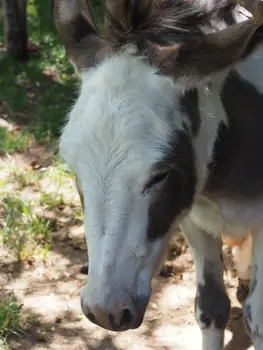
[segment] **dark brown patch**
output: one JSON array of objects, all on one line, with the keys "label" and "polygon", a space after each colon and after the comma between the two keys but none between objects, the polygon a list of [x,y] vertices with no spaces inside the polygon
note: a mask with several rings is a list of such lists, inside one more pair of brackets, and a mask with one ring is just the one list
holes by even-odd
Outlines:
[{"label": "dark brown patch", "polygon": [[230,300],[225,290],[220,283],[216,279],[213,272],[213,268],[211,263],[208,261],[205,262],[203,278],[204,280],[204,284],[199,284],[198,289],[197,296],[195,302],[195,307],[198,307],[201,313],[200,317],[200,321],[204,324],[205,328],[209,328],[212,323],[219,329],[224,329],[226,326],[229,318],[230,310]]},{"label": "dark brown patch", "polygon": [[107,44],[100,39],[98,35],[98,31],[93,11],[88,1],[82,2],[74,1],[75,10],[71,14],[67,14],[66,18],[63,18],[63,9],[71,2],[68,8],[72,7],[72,0],[53,0],[51,4],[52,8],[53,19],[59,34],[65,46],[68,55],[72,60],[78,69],[87,68],[97,63],[102,57],[105,49],[106,51]]},{"label": "dark brown patch", "polygon": [[95,317],[92,313],[88,313],[86,316],[91,322],[96,324],[96,318]]},{"label": "dark brown patch", "polygon": [[[127,44],[135,44],[139,50],[140,54],[145,56],[151,64],[157,66],[161,74],[171,76],[175,79],[181,77],[188,77],[190,84],[195,84],[202,79],[219,71],[227,68],[248,55],[262,42],[263,26],[255,24],[252,20],[236,23],[238,19],[233,17],[236,10],[233,1],[218,1],[206,3],[188,0],[150,0],[146,1],[134,0],[123,0],[118,3],[118,10],[112,11],[106,11],[110,25],[105,36],[112,44],[116,48],[122,47]],[[226,29],[212,33],[223,22]],[[237,25],[227,26],[231,21]]]},{"label": "dark brown patch", "polygon": [[237,199],[255,199],[263,196],[263,160],[262,143],[263,121],[263,96],[257,91],[253,85],[243,79],[236,73],[232,73],[226,81],[223,87],[221,99],[227,115],[229,127],[223,124],[220,127],[217,140],[214,149],[214,160],[209,166],[209,176],[205,191],[208,195],[217,196],[225,196]]},{"label": "dark brown patch", "polygon": [[227,25],[232,25],[236,23],[234,16],[234,12],[236,7],[236,3],[233,3],[231,0],[230,3],[226,5],[226,6],[219,10],[218,16],[224,21],[225,21]]},{"label": "dark brown patch", "polygon": [[180,108],[185,114],[189,119],[191,123],[191,130],[193,135],[196,136],[198,133],[200,127],[201,119],[199,110],[198,95],[197,89],[193,89],[185,92],[185,93],[180,99]]},{"label": "dark brown patch", "polygon": [[71,0],[53,0],[53,15],[56,26],[65,45],[68,54],[79,70],[96,64],[108,54],[128,44],[135,44],[142,56],[158,68],[161,74],[168,75],[174,78],[183,77],[190,77],[191,85],[207,76],[226,68],[235,62],[247,56],[262,40],[263,26],[255,25],[251,20],[235,26],[230,26],[224,30],[210,35],[223,21],[225,28],[233,15],[235,8],[233,1],[225,0],[209,2],[186,0],[119,0],[113,5],[112,1],[106,1],[109,5],[105,12],[106,22],[102,33],[103,41],[99,36],[92,9],[89,2],[74,2],[75,9],[72,13],[72,18],[68,18],[69,14],[63,19],[63,10],[67,5],[72,4]]},{"label": "dark brown patch", "polygon": [[174,219],[184,210],[191,207],[195,191],[196,183],[196,172],[194,158],[194,153],[191,141],[190,136],[187,132],[181,132],[176,134],[175,134],[171,148],[167,150],[167,154],[164,160],[156,165],[156,169],[170,169],[167,177],[162,186],[153,196],[150,206],[148,216],[148,223],[147,236],[150,240],[154,240],[163,237],[168,231]]},{"label": "dark brown patch", "polygon": [[169,45],[172,43],[178,43],[193,42],[198,38],[212,31],[214,24],[210,21],[225,21],[235,9],[235,5],[233,1],[225,0],[216,0],[211,6],[211,1],[206,3],[198,0],[148,0],[144,1],[138,0],[118,0],[118,6],[106,8],[106,16],[110,25],[105,36],[118,47],[131,43],[137,44],[139,48],[147,47],[146,42],[149,41],[161,45]]},{"label": "dark brown patch", "polygon": [[237,300],[242,304],[244,303],[249,294],[250,289],[248,281],[243,281],[239,279],[238,284],[237,290],[236,293]]},{"label": "dark brown patch", "polygon": [[69,25],[68,30],[71,30],[70,34],[72,42],[78,44],[89,35],[96,35],[96,31],[94,27],[90,25],[84,17],[80,14],[78,14],[72,21],[70,27]]},{"label": "dark brown patch", "polygon": [[244,58],[243,59],[247,57],[262,43],[263,39],[263,27],[262,25],[258,26],[258,27],[253,34],[253,35],[249,41],[245,51],[242,58]]},{"label": "dark brown patch", "polygon": [[187,86],[187,82],[191,86],[198,84],[202,80],[228,68],[234,64],[245,58],[263,42],[263,25],[257,25],[251,20],[231,26],[221,31],[202,37],[197,38],[194,42],[187,42],[178,47],[178,45],[164,47],[160,47],[152,45],[147,46],[148,59],[152,64],[157,66],[161,74],[169,76],[176,80],[183,76],[183,81]]}]

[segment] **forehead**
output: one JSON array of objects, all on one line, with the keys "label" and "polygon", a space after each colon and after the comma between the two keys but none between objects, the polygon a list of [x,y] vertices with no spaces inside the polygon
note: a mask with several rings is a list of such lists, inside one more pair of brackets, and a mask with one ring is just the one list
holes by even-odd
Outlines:
[{"label": "forehead", "polygon": [[152,163],[161,159],[172,141],[174,142],[174,132],[182,128],[183,119],[180,115],[175,92],[169,79],[158,76],[152,67],[146,65],[138,58],[124,54],[110,59],[93,70],[83,74],[83,82],[80,95],[70,115],[69,120],[62,134],[60,146],[61,154],[76,172],[85,160],[85,167],[96,164],[98,168],[106,163],[114,169],[122,165],[127,166],[132,163],[134,170],[138,165],[138,169],[150,167]]}]

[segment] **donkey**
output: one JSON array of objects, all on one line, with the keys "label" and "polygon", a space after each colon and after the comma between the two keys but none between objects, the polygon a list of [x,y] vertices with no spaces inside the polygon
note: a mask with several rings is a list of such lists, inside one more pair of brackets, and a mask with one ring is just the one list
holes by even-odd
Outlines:
[{"label": "donkey", "polygon": [[[231,238],[226,235],[223,235],[223,243],[228,244],[232,249],[232,253],[238,278],[237,298],[242,304],[249,291],[249,287],[251,266],[251,235],[249,235],[245,238],[239,239],[235,239]],[[251,11],[250,13],[242,6],[238,5],[229,0],[218,3],[218,0],[208,0],[204,1],[195,1],[194,5],[201,11],[207,12],[214,8],[216,4],[219,6],[213,17],[213,21],[209,23],[209,31],[217,31],[226,28],[226,26],[238,23],[252,17]],[[80,272],[87,275],[89,266],[87,262],[81,268]],[[118,2],[108,0],[107,4],[118,7]],[[173,247],[174,242],[173,238],[177,237],[173,237],[169,242],[169,246],[168,250]],[[166,274],[166,268],[164,265],[160,272]],[[246,4],[251,9],[251,4]],[[83,207],[83,200],[82,205]]]},{"label": "donkey", "polygon": [[195,307],[196,318],[202,332],[204,350],[218,350],[223,348],[224,332],[230,314],[230,301],[224,287],[222,253],[222,233],[226,233],[233,239],[246,239],[250,230],[252,237],[252,253],[250,293],[244,304],[244,318],[256,350],[263,350],[263,222],[261,216],[263,208],[263,153],[262,149],[263,117],[263,70],[259,68],[262,61],[263,27],[249,20],[229,26],[219,31],[213,29],[213,21],[224,8],[219,0],[210,10],[203,11],[195,7],[194,1],[164,0],[118,0],[118,11],[106,9],[107,24],[103,33],[99,35],[90,4],[84,0],[53,0],[53,16],[69,57],[81,76],[82,84],[78,98],[63,129],[60,141],[60,154],[76,173],[79,191],[83,199],[85,232],[89,251],[89,279],[81,294],[82,311],[90,321],[109,330],[120,331],[137,328],[141,325],[151,294],[151,281],[162,259],[173,227],[180,225],[191,248],[195,264],[197,289]]}]

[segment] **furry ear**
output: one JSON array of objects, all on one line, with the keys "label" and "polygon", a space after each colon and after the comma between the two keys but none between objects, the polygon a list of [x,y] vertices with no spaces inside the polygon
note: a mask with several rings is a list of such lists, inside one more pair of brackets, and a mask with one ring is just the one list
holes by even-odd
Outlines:
[{"label": "furry ear", "polygon": [[148,56],[151,63],[157,66],[162,74],[170,76],[175,79],[180,83],[181,78],[187,86],[191,87],[219,72],[229,68],[234,64],[250,55],[263,41],[263,25],[255,24],[252,20],[248,20],[241,23],[231,26],[224,30],[201,38],[194,43],[169,46],[154,46],[149,43],[148,52]]},{"label": "furry ear", "polygon": [[78,71],[94,65],[104,57],[109,46],[98,36],[98,31],[91,6],[89,0],[52,0],[52,13],[55,24],[66,49],[68,56]]}]

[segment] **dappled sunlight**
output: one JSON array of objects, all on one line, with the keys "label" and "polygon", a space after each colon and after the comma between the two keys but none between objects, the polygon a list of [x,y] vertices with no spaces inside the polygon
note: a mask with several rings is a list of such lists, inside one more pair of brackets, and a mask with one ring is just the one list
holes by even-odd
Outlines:
[{"label": "dappled sunlight", "polygon": [[[30,213],[49,221],[52,234],[51,244],[44,258],[37,252],[22,263],[18,263],[9,250],[0,247],[0,286],[4,294],[14,290],[19,302],[23,302],[22,317],[25,321],[23,328],[25,334],[24,338],[16,337],[11,341],[15,349],[60,349],[71,350],[75,349],[126,350],[197,350],[201,349],[201,334],[194,315],[195,273],[190,253],[182,245],[176,254],[176,259],[171,261],[172,271],[169,278],[157,277],[153,283],[153,294],[142,325],[139,329],[122,333],[109,332],[91,323],[83,316],[80,305],[80,288],[85,284],[87,277],[80,274],[80,268],[88,259],[84,231],[82,212],[72,171],[43,147],[38,149],[36,146],[33,155],[25,151],[0,158],[0,192],[1,198],[15,199],[27,209],[27,201],[31,206]],[[250,350],[251,342],[243,331],[242,318],[234,313],[226,333],[226,350]],[[235,298],[236,280],[232,275],[227,275],[225,280],[234,306],[239,307]],[[4,223],[6,219],[1,207],[0,214],[0,222]]]},{"label": "dappled sunlight", "polygon": [[[188,251],[178,256],[174,263],[175,267],[173,276],[169,278],[157,277],[153,283],[153,294],[142,325],[139,329],[122,333],[109,332],[89,322],[83,315],[81,310],[79,293],[87,278],[79,273],[82,264],[87,261],[87,253],[84,245],[83,249],[76,248],[75,241],[80,240],[85,245],[83,231],[83,224],[80,220],[78,224],[68,225],[71,221],[72,210],[62,211],[63,215],[59,217],[60,211],[55,207],[47,211],[54,214],[57,225],[56,229],[53,233],[53,242],[44,262],[38,259],[31,265],[21,265],[18,272],[16,264],[13,268],[14,259],[10,259],[10,265],[6,264],[0,259],[0,266],[6,266],[0,271],[5,271],[0,281],[4,283],[8,290],[14,290],[20,301],[24,303],[22,314],[24,319],[30,318],[31,314],[38,314],[38,323],[28,322],[24,329],[26,335],[23,340],[18,338],[13,340],[16,347],[21,349],[21,344],[28,349],[34,349],[37,343],[37,349],[86,349],[117,350],[129,349],[133,350],[151,350],[155,349],[166,350],[196,350],[201,349],[201,335],[194,316],[195,273],[192,263],[192,258]],[[236,322],[240,322],[235,316],[227,331],[226,342],[226,350],[248,350],[251,344],[241,339],[239,328],[235,328]],[[234,301],[236,284],[232,282],[229,292]],[[240,340],[249,347],[239,348]],[[8,252],[4,259],[8,263]],[[65,209],[69,206],[64,204]]]},{"label": "dappled sunlight", "polygon": [[[72,259],[70,255],[66,257],[62,248],[63,254],[57,246],[49,252],[47,262],[32,269],[23,270],[17,278],[8,281],[8,286],[14,290],[24,304],[23,311],[23,318],[30,318],[30,314],[38,314],[38,321],[37,325],[29,323],[25,329],[27,335],[22,342],[27,349],[34,349],[37,343],[37,349],[41,349],[42,344],[44,349],[60,349],[63,345],[63,349],[86,349],[117,350],[130,349],[139,350],[143,349],[148,350],[158,349],[163,350],[201,350],[201,334],[195,320],[194,309],[195,278],[193,269],[184,271],[182,282],[173,283],[173,278],[163,278],[159,277],[154,280],[154,288],[152,297],[142,325],[139,329],[122,333],[109,332],[91,323],[83,316],[80,305],[79,290],[85,283],[87,277],[79,274],[82,258],[76,266],[76,258]],[[250,345],[244,348],[232,347],[234,336],[232,332],[236,333],[240,342],[240,328],[232,327],[238,321],[234,312],[234,317],[226,334],[226,346],[227,350],[248,350]],[[186,262],[189,258],[189,253],[179,258],[183,261],[184,256]],[[14,344],[22,344],[20,338],[14,340]],[[68,250],[73,252],[72,247]]]},{"label": "dappled sunlight", "polygon": [[32,310],[36,310],[43,320],[47,322],[55,322],[55,319],[59,313],[67,311],[68,309],[67,301],[66,301],[59,295],[52,293],[48,295],[41,295],[40,291],[33,296],[28,296],[24,298],[23,299],[24,308],[31,308]]},{"label": "dappled sunlight", "polygon": [[171,313],[175,310],[181,307],[190,303],[193,304],[195,295],[195,290],[182,284],[171,284],[173,285],[168,285],[164,288],[162,292],[161,297],[159,297],[158,304],[161,307],[169,308],[171,311]]},{"label": "dappled sunlight", "polygon": [[182,349],[182,344],[184,350],[198,350],[197,344],[201,344],[202,340],[201,337],[201,333],[197,325],[193,321],[193,324],[187,324],[179,326],[178,325],[168,324],[162,325],[155,331],[154,336],[155,342],[157,345],[157,347],[166,345],[169,349],[180,350]]},{"label": "dappled sunlight", "polygon": [[[25,350],[157,350],[201,350],[201,333],[195,320],[194,303],[196,288],[194,262],[183,238],[175,239],[174,250],[167,258],[165,269],[153,281],[153,293],[146,312],[143,324],[137,329],[121,333],[110,332],[93,324],[84,317],[80,304],[80,290],[85,284],[88,277],[79,273],[83,264],[88,262],[88,254],[84,234],[83,213],[72,170],[60,158],[58,152],[58,139],[64,120],[76,96],[79,81],[70,65],[51,21],[48,2],[43,0],[29,0],[28,19],[30,38],[29,45],[35,49],[31,54],[30,60],[24,64],[11,61],[5,54],[2,32],[0,28],[1,69],[0,80],[0,300],[14,292],[23,307],[21,313],[23,335],[10,338],[11,349]],[[244,330],[241,307],[236,299],[237,280],[233,273],[225,274],[225,281],[232,304],[232,316],[226,331],[225,350],[252,350],[251,342]],[[98,0],[93,0],[96,14],[101,18],[101,8]],[[232,257],[228,254],[227,268],[232,269]]]}]

